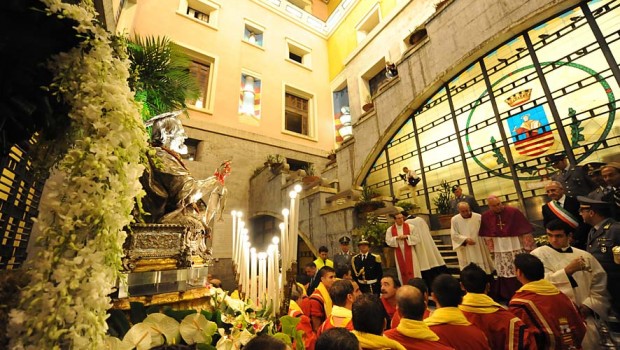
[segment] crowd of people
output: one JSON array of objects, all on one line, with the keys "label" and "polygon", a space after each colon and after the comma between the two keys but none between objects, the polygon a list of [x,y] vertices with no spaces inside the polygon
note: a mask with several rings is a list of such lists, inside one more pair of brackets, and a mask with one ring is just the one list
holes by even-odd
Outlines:
[{"label": "crowd of people", "polygon": [[[475,199],[463,193],[458,185],[453,187],[455,214],[451,221],[451,241],[459,262],[460,280],[447,273],[446,265],[433,240],[428,226],[422,218],[400,213],[393,215],[394,223],[386,230],[385,241],[394,251],[397,274],[384,274],[380,255],[371,253],[369,242],[363,238],[358,242],[359,254],[353,254],[349,248],[350,237],[340,238],[341,251],[330,261],[327,247],[320,247],[318,259],[306,265],[307,283],[295,285],[289,315],[301,318],[298,328],[304,331],[304,342],[307,349],[597,349],[615,349],[612,338],[601,332],[610,316],[620,314],[620,223],[616,222],[620,200],[620,163],[609,163],[590,168],[587,177],[599,187],[585,190],[576,187],[572,176],[556,177],[545,188],[550,201],[541,208],[548,243],[537,247],[533,234],[534,228],[521,211],[504,204],[498,196],[487,197],[488,210],[481,213]],[[567,187],[574,193],[585,193],[589,195],[573,197],[567,194]]]}]

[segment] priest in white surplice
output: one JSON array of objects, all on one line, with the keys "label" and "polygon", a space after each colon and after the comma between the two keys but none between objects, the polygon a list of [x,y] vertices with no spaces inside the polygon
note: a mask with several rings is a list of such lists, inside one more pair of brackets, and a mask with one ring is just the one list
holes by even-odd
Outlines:
[{"label": "priest in white surplice", "polygon": [[573,229],[561,220],[555,219],[547,224],[546,230],[549,244],[535,249],[531,253],[539,258],[543,262],[545,269],[545,278],[572,300],[587,323],[587,332],[582,344],[583,349],[596,349],[599,345],[599,335],[595,321],[595,315],[606,321],[610,304],[607,289],[607,274],[597,260],[588,252],[570,246],[569,241]]},{"label": "priest in white surplice", "polygon": [[495,270],[492,258],[487,246],[482,238],[478,235],[481,222],[481,214],[473,213],[467,202],[461,202],[457,204],[458,214],[451,218],[451,237],[453,249],[457,254],[460,269],[462,269],[471,263],[474,263],[484,270],[487,274],[491,274]]},{"label": "priest in white surplice", "polygon": [[[436,246],[431,234],[429,227],[425,220],[421,217],[409,216],[405,222],[413,226],[420,237],[420,243],[414,246],[419,264],[422,277],[428,286],[431,286],[435,277],[443,273],[448,273],[448,272],[445,262]],[[409,281],[402,281],[403,285]]]},{"label": "priest in white surplice", "polygon": [[405,283],[415,277],[421,277],[421,273],[415,248],[414,246],[420,243],[420,237],[414,226],[404,222],[404,215],[401,213],[389,216],[394,218],[395,223],[386,230],[386,236],[385,240],[388,246],[395,248],[394,251],[396,264],[399,280]]}]

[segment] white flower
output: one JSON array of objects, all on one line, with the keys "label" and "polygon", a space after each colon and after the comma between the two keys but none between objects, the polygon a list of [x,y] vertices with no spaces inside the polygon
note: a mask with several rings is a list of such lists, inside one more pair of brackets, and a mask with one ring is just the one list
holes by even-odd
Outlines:
[{"label": "white flower", "polygon": [[199,313],[197,313],[186,316],[180,324],[180,332],[183,339],[187,344],[202,343],[211,344],[212,335],[216,333],[217,329],[217,324],[206,319],[205,316]]}]

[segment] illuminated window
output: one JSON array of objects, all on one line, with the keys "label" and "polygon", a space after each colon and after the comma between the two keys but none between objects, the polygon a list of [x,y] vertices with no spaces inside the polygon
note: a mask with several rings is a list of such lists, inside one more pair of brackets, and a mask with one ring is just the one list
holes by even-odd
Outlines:
[{"label": "illuminated window", "polygon": [[[547,155],[566,152],[575,159],[577,165],[614,158],[620,143],[620,131],[615,127],[617,98],[620,89],[603,51],[617,53],[620,48],[615,36],[620,25],[620,7],[608,7],[609,1],[584,3],[523,32],[483,55],[453,77],[440,77],[445,82],[431,97],[420,103],[411,115],[386,143],[362,182],[385,195],[393,194],[401,182],[397,175],[405,165],[424,177],[417,204],[432,213],[437,211],[432,199],[437,197],[442,179],[459,185],[485,205],[487,195],[495,194],[516,205],[533,205],[545,194],[544,183],[556,171],[546,159]],[[374,80],[381,80],[375,65],[363,75],[369,94],[374,90]],[[592,14],[605,39],[597,39],[588,23],[584,10]],[[412,36],[413,44],[425,42],[424,32]]]},{"label": "illuminated window", "polygon": [[300,64],[308,68],[312,67],[311,66],[311,49],[302,44],[296,42],[288,38],[286,39],[288,55],[287,60]]},{"label": "illuminated window", "polygon": [[284,123],[284,129],[289,132],[306,136],[312,136],[312,96],[304,92],[290,87],[286,87],[285,94]]},{"label": "illuminated window", "polygon": [[198,21],[211,27],[217,27],[218,16],[220,7],[220,4],[212,0],[180,0],[179,4],[178,13],[182,14],[188,17]]},{"label": "illuminated window", "polygon": [[244,30],[243,40],[251,44],[261,47],[263,46],[263,39],[264,27],[261,26],[253,22],[246,19],[245,21]]},{"label": "illuminated window", "polygon": [[209,83],[210,81],[211,64],[206,64],[194,61],[191,62],[190,68],[190,72],[195,76],[197,80],[199,85],[200,93],[198,98],[194,100],[189,100],[187,103],[197,108],[203,109],[207,108],[208,104],[209,89],[210,87]]}]

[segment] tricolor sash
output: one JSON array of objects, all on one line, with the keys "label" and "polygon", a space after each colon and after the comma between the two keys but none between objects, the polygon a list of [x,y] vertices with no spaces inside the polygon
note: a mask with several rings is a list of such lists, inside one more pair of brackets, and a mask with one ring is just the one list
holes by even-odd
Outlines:
[{"label": "tricolor sash", "polygon": [[[395,250],[395,253],[401,275],[402,281],[408,281],[415,277],[414,274],[413,262],[412,253],[412,247],[405,242],[403,242],[404,246],[404,255],[402,250],[398,246]],[[403,236],[410,236],[410,229],[409,224],[405,223],[403,225]],[[395,223],[391,229],[392,236],[397,238],[398,232]]]},{"label": "tricolor sash", "polygon": [[579,222],[574,218],[572,214],[565,209],[556,201],[550,201],[548,204],[549,209],[561,220],[567,224],[574,229],[579,226]]}]

